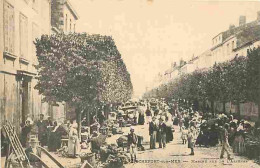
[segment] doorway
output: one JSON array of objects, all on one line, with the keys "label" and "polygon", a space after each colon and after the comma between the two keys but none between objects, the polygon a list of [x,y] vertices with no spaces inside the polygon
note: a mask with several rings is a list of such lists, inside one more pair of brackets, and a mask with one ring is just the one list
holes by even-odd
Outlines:
[{"label": "doorway", "polygon": [[28,85],[29,87],[28,81],[22,81],[21,94],[21,104],[22,108],[21,106],[22,112],[22,123],[26,123],[25,122],[29,113],[29,89]]}]

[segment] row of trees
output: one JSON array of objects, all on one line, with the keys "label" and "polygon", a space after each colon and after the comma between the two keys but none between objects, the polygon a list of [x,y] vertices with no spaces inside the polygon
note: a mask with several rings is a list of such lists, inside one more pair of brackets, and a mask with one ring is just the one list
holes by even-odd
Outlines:
[{"label": "row of trees", "polygon": [[38,70],[38,82],[35,88],[39,90],[40,94],[43,94],[45,97],[44,101],[49,102],[66,102],[75,108],[79,115],[88,108],[88,112],[102,105],[122,102],[131,98],[133,89],[130,76],[112,37],[108,36],[95,35],[91,35],[84,33],[75,33],[73,34],[68,34],[44,35],[39,39],[37,39],[35,43],[37,51],[38,63],[36,67]]},{"label": "row of trees", "polygon": [[[248,56],[246,57],[240,56],[226,62],[216,64],[208,70],[197,70],[190,74],[185,74],[174,80],[166,84],[164,84],[156,88],[145,94],[145,97],[153,97],[171,99],[184,99],[190,102],[203,102],[207,101],[211,102],[211,107],[213,107],[215,102],[223,102],[224,111],[225,109],[224,103],[231,102],[236,104],[239,106],[240,103],[247,102],[254,102],[260,104],[259,100],[260,98],[260,48],[254,48],[248,52]],[[214,108],[212,108],[212,112],[214,113]],[[260,116],[260,109],[259,111],[259,118]],[[239,113],[240,116],[240,110]]]}]

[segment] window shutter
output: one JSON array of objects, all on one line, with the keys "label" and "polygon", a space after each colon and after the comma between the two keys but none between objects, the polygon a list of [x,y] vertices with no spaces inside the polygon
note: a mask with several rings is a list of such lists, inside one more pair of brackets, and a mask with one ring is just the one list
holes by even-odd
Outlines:
[{"label": "window shutter", "polygon": [[24,58],[26,58],[27,54],[28,46],[28,26],[27,19],[24,15],[20,13],[20,56]]},{"label": "window shutter", "polygon": [[14,53],[14,9],[11,5],[6,2],[4,2],[4,50],[5,52]]},{"label": "window shutter", "polygon": [[9,46],[8,48],[9,44],[9,33],[8,28],[9,30],[9,24],[8,20],[9,16],[8,18],[9,14],[9,3],[8,5],[5,1],[4,6],[4,50],[7,52],[9,52]]},{"label": "window shutter", "polygon": [[9,26],[10,24],[9,31],[10,31],[9,34],[9,46],[10,50],[9,51],[10,53],[14,53],[14,40],[15,42],[14,37],[14,32],[15,30],[14,25],[15,27],[14,22],[14,9],[10,7],[9,10],[10,8],[9,13]]}]

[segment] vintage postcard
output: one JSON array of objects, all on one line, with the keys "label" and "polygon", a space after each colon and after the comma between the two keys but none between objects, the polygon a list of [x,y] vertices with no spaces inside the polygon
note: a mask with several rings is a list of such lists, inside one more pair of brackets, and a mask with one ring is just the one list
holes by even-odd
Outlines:
[{"label": "vintage postcard", "polygon": [[104,0],[0,0],[0,66],[1,168],[154,168],[164,167],[197,168],[224,167],[231,168],[260,168],[260,0]]}]

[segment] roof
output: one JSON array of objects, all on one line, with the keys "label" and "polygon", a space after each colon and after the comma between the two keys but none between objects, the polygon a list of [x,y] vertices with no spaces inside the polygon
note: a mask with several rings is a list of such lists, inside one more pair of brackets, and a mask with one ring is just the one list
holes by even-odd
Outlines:
[{"label": "roof", "polygon": [[217,37],[218,36],[224,32],[221,32],[219,33],[215,36],[211,39],[213,39]]},{"label": "roof", "polygon": [[80,19],[79,18],[79,16],[76,11],[73,7],[69,0],[65,0],[65,2],[63,3],[67,5],[69,9],[72,13],[76,20]]},{"label": "roof", "polygon": [[240,26],[235,27],[231,29],[228,29],[224,31],[219,33],[215,36],[211,39],[213,39],[221,34],[223,34],[223,41],[232,35],[234,35],[236,32],[241,30],[242,29],[251,27],[259,23],[258,22],[257,20],[250,22]]},{"label": "roof", "polygon": [[257,38],[251,41],[249,41],[234,49],[232,50],[236,52],[237,51],[243,48],[251,45],[258,41],[260,41],[260,37]]},{"label": "roof", "polygon": [[211,48],[211,52],[212,51],[226,43],[228,41],[236,37],[234,36],[236,35],[232,35],[230,36],[223,41],[219,44]]}]

